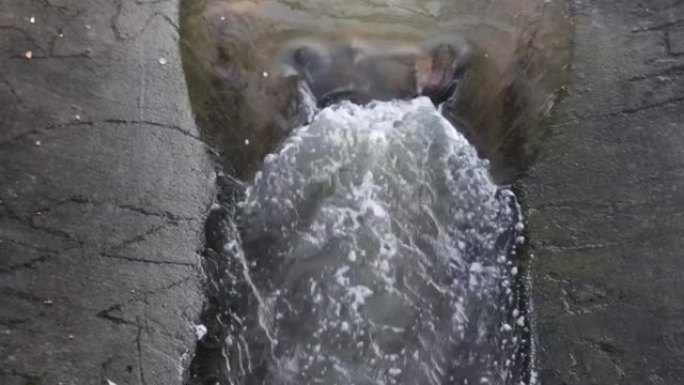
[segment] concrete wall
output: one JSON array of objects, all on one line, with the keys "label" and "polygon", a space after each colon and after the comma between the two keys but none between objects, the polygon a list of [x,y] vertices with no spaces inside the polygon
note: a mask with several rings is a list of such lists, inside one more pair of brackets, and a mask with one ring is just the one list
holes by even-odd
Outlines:
[{"label": "concrete wall", "polygon": [[544,143],[539,160],[522,182],[529,213],[533,284],[532,297],[536,313],[537,356],[541,382],[549,385],[684,384],[684,2],[672,0],[603,0],[583,1],[575,0],[573,5],[576,28],[572,68],[573,80],[569,96],[561,103],[552,136]]},{"label": "concrete wall", "polygon": [[214,175],[205,144],[198,138],[189,105],[178,50],[177,1],[109,0],[2,0],[0,10],[0,384],[104,384],[108,379],[119,385],[178,384],[194,350],[195,337],[192,328],[202,306],[200,256],[203,220],[214,196]]}]

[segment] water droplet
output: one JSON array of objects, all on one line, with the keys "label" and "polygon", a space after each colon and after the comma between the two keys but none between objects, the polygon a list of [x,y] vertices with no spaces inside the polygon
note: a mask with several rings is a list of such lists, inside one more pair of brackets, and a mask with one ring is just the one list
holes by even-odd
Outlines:
[{"label": "water droplet", "polygon": [[403,371],[399,368],[390,368],[388,371],[391,376],[397,376],[401,374],[402,372]]}]

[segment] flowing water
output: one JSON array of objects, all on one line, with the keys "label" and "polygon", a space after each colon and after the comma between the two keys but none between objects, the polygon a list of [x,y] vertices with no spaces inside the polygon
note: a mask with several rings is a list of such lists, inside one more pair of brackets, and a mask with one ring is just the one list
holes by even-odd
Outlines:
[{"label": "flowing water", "polygon": [[239,206],[238,225],[242,237],[227,244],[226,254],[235,260],[231,286],[244,288],[230,327],[228,359],[232,384],[510,384],[519,374],[512,364],[517,361],[519,330],[525,323],[516,317],[518,302],[511,288],[518,264],[510,257],[521,226],[515,195],[491,182],[486,162],[425,97],[411,101],[377,102],[364,107],[346,103],[322,110],[311,124],[295,130],[277,153],[269,155]]},{"label": "flowing water", "polygon": [[[252,0],[182,0],[181,5],[181,51],[192,104],[203,139],[215,146],[224,173],[244,179],[219,178],[219,202],[206,223],[207,247],[204,251],[208,300],[201,318],[203,332],[188,375],[190,385],[383,384],[516,385],[533,382],[529,321],[519,271],[523,267],[515,255],[522,227],[517,201],[511,191],[494,182],[511,182],[529,163],[546,131],[545,121],[567,79],[573,32],[564,0]],[[284,106],[302,112],[286,91],[268,88],[276,64],[275,54],[293,39],[348,40],[413,46],[438,35],[455,33],[465,36],[476,48],[472,64],[460,85],[458,96],[445,103],[441,114],[426,99],[372,103],[366,107],[342,103],[317,112],[312,123],[291,131],[293,114],[282,114]]]}]

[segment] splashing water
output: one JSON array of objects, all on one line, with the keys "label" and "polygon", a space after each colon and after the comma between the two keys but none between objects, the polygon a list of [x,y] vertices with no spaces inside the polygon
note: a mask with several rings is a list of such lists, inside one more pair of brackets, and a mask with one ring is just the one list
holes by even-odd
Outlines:
[{"label": "splashing water", "polygon": [[505,384],[515,379],[511,368],[517,349],[515,300],[511,282],[517,268],[509,259],[520,225],[514,194],[493,184],[489,176],[486,163],[425,97],[409,101],[376,102],[364,107],[345,102],[322,110],[310,125],[297,129],[276,154],[269,155],[241,205],[237,223],[241,234],[241,246],[230,244],[237,268],[231,273],[244,288],[237,301],[227,360],[234,384],[303,384]]}]

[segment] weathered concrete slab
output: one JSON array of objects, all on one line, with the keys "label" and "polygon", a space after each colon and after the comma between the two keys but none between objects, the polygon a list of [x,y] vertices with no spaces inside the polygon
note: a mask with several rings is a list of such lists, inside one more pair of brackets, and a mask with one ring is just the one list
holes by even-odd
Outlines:
[{"label": "weathered concrete slab", "polygon": [[197,137],[178,53],[177,1],[97,0],[5,0],[0,3],[0,310],[0,384],[102,384],[109,380],[120,384],[179,384],[194,347],[193,325],[202,307],[200,259],[203,220],[213,198],[214,172],[207,154],[208,147]]},{"label": "weathered concrete slab", "polygon": [[553,135],[543,144],[539,160],[522,182],[529,211],[533,284],[532,297],[536,311],[537,359],[542,383],[551,385],[684,384],[684,216],[684,57],[677,52],[680,42],[676,38],[684,24],[684,2],[663,0],[638,1],[574,1],[576,30],[573,61],[573,82],[570,94],[561,104]]}]

